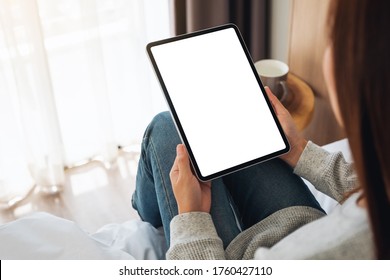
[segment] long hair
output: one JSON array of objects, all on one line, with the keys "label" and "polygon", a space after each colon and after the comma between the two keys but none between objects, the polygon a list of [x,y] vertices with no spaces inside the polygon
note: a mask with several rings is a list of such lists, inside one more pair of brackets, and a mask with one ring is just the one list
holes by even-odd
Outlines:
[{"label": "long hair", "polygon": [[338,102],[346,133],[349,140],[360,185],[366,201],[378,259],[390,259],[390,253],[390,114],[390,15],[390,1],[368,0],[332,0],[329,12],[330,40],[333,56],[333,70]]}]

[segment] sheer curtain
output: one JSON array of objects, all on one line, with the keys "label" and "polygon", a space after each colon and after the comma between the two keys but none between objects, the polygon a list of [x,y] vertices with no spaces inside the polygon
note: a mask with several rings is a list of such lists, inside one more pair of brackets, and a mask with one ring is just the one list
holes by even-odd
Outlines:
[{"label": "sheer curtain", "polygon": [[0,0],[0,200],[4,202],[26,193],[31,186],[38,185],[44,190],[55,191],[64,183],[64,168],[97,156],[107,162],[115,161],[119,146],[137,145],[141,141],[143,130],[154,114],[166,108],[159,88],[151,70],[145,51],[146,42],[170,36],[168,0]]}]

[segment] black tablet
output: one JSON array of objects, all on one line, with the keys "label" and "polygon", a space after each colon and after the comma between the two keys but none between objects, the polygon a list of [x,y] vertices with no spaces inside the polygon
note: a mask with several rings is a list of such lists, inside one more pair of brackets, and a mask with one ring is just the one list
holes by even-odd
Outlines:
[{"label": "black tablet", "polygon": [[237,27],[233,24],[229,24],[147,44],[147,51],[163,91],[179,134],[187,149],[194,170],[198,178],[204,182],[250,166],[288,152],[289,145],[274,111],[255,69],[253,62]]}]

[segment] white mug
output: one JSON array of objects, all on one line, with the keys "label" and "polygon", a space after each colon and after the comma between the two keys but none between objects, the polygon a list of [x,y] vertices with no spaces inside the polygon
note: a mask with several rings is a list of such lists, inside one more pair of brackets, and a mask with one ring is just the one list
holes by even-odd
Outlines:
[{"label": "white mug", "polygon": [[288,95],[287,78],[288,73],[289,69],[288,65],[281,61],[273,59],[264,59],[258,61],[254,63],[257,72],[264,85],[264,86],[268,86],[278,99],[282,102],[285,100]]}]

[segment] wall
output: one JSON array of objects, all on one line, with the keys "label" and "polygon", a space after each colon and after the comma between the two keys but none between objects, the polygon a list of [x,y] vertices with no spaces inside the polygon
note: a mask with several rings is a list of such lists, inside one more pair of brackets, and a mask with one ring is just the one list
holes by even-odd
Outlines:
[{"label": "wall", "polygon": [[288,63],[288,55],[290,24],[290,19],[292,4],[292,0],[273,0],[269,3],[271,4],[270,11],[271,9],[270,22],[270,58],[277,59]]},{"label": "wall", "polygon": [[326,36],[326,20],[329,0],[316,1],[310,0],[272,0],[271,5],[271,57],[287,62],[289,65],[290,71],[298,76],[310,85],[314,92],[315,96],[315,108],[312,120],[308,127],[303,132],[305,137],[320,145],[326,144],[345,137],[344,133],[335,118],[331,108],[322,70],[322,60],[324,51],[327,43]]}]

